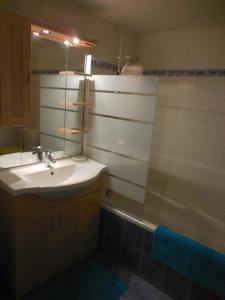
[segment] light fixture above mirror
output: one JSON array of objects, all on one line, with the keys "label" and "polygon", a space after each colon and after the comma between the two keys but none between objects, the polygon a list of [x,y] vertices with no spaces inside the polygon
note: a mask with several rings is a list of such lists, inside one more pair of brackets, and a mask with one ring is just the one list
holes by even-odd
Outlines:
[{"label": "light fixture above mirror", "polygon": [[32,24],[31,26],[31,30],[34,36],[40,36],[43,38],[53,41],[61,43],[64,43],[66,46],[71,47],[84,48],[88,48],[95,47],[97,43],[95,41],[87,39],[81,39],[75,36],[75,37],[70,36],[63,33],[60,33],[38,25]]}]

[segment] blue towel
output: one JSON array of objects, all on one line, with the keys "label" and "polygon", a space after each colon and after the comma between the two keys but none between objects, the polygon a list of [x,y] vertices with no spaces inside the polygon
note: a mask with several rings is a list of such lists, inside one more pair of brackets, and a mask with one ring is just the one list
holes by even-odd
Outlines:
[{"label": "blue towel", "polygon": [[182,235],[172,231],[165,226],[159,225],[156,229],[154,234],[152,252],[152,257],[158,260],[196,282],[215,290],[225,296],[225,255],[202,245],[201,244]]}]

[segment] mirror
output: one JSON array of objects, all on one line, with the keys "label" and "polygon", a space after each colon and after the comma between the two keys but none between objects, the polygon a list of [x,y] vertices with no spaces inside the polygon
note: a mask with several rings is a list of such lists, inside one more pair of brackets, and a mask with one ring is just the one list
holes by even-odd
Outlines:
[{"label": "mirror", "polygon": [[[82,128],[83,124],[84,107],[77,104],[83,101],[84,93],[84,81],[85,77],[83,75],[85,62],[85,58],[87,53],[86,47],[70,47],[63,42],[66,40],[58,40],[57,38],[49,39],[43,34],[35,34],[32,28],[32,50],[31,73],[31,86],[32,122],[29,127],[18,126],[14,127],[0,127],[1,136],[0,141],[0,168],[5,168],[39,162],[37,155],[32,154],[33,148],[37,146],[41,146],[43,150],[50,150],[54,152],[54,157],[57,159],[67,156],[77,155],[81,154],[82,148],[82,135],[71,133],[69,129]],[[65,39],[64,35],[52,32],[58,37]],[[40,27],[36,26],[35,29],[39,30]],[[81,43],[87,43],[82,40]]]},{"label": "mirror", "polygon": [[49,149],[55,152],[58,151],[64,152],[64,136],[58,129],[64,127],[65,117],[65,100],[66,76],[59,75],[60,71],[66,70],[67,62],[68,49],[64,44],[42,38],[43,37],[32,35],[32,64],[31,64],[32,80],[31,98],[32,102],[32,128],[23,128],[23,137],[24,143],[23,147],[24,151],[32,151],[33,146],[41,145],[43,149]]},{"label": "mirror", "polygon": [[[65,129],[76,128],[78,129],[83,127],[83,117],[84,107],[76,104],[82,103],[84,99],[84,76],[80,75],[75,76],[69,74],[73,74],[74,72],[83,73],[84,69],[86,50],[82,48],[78,48],[68,47],[68,51],[67,72],[68,70],[67,79],[67,87],[65,97]],[[82,151],[82,134],[72,134],[68,131],[65,131],[65,142],[64,155],[69,156],[75,153],[75,155],[80,155]]]}]

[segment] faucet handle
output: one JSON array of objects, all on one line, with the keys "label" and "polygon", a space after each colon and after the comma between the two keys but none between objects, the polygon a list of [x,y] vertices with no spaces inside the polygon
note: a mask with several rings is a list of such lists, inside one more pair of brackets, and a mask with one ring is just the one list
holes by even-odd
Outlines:
[{"label": "faucet handle", "polygon": [[52,150],[48,149],[47,149],[44,151],[46,155],[50,155],[54,152]]},{"label": "faucet handle", "polygon": [[36,146],[31,149],[33,150],[32,154],[36,154],[37,152],[41,152],[42,150],[42,146]]},{"label": "faucet handle", "polygon": [[55,160],[53,151],[48,149],[49,150],[45,150],[45,156],[46,160],[49,160],[54,163],[57,161]]}]

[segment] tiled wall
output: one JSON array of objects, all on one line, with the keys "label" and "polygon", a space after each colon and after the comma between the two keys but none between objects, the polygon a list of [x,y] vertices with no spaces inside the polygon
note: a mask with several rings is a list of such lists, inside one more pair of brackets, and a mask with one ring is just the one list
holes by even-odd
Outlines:
[{"label": "tiled wall", "polygon": [[120,216],[105,209],[102,209],[100,219],[100,229],[98,247],[99,251],[103,257],[111,260],[118,265],[120,264],[135,272],[177,300],[224,300],[224,298],[213,291],[199,285],[193,282],[157,261],[151,257],[151,253],[153,233],[150,231],[126,220]]},{"label": "tiled wall", "polygon": [[107,165],[109,174],[106,177],[105,188],[108,188],[113,192],[105,196],[105,200],[115,206],[124,203],[124,208],[129,210],[129,206],[135,206],[134,202],[140,207],[144,204],[148,170],[148,164],[150,155],[153,125],[156,100],[158,77],[147,78],[142,76],[116,76],[110,75],[106,76],[96,75],[92,77],[90,100],[94,107],[90,109],[89,122],[90,132],[88,136],[88,155],[94,159]]},{"label": "tiled wall", "polygon": [[148,191],[145,202],[144,213],[144,218],[156,224],[162,223],[175,230],[225,254],[225,242],[224,238],[225,230],[225,155],[224,131],[225,125],[225,78],[224,74],[225,62],[225,45],[224,41],[225,25],[211,26],[186,30],[149,33],[141,34],[138,45],[138,57],[148,70],[145,75],[159,75],[159,89],[153,134],[148,185]]},{"label": "tiled wall", "polygon": [[61,128],[80,128],[82,120],[80,109],[75,106],[66,105],[68,101],[82,101],[83,93],[83,79],[81,76],[71,77],[67,77],[63,75],[40,75],[40,132],[41,144],[45,149],[60,150],[64,151],[66,155],[75,154],[80,154],[81,149],[80,136],[78,135],[67,135],[57,129]]},{"label": "tiled wall", "polygon": [[165,224],[169,227],[187,236],[221,252],[225,253],[225,242],[224,238],[225,230],[225,175],[224,171],[225,165],[224,151],[225,147],[224,133],[225,123],[225,77],[160,77],[154,129],[153,134],[152,147],[148,185],[148,191],[145,202],[144,218],[156,224]]},{"label": "tiled wall", "polygon": [[[156,100],[158,77],[147,78],[136,76],[106,76],[96,75],[91,78],[90,93],[90,102],[92,106],[89,111],[89,126],[90,132],[88,136],[88,154],[95,159],[109,166],[109,174],[107,177],[107,185],[111,190],[143,204],[145,196],[145,190],[147,182],[148,167],[148,163],[150,155],[152,131],[154,122],[154,116]],[[64,134],[57,129],[65,126],[66,128],[81,127],[82,117],[77,107],[66,105],[67,101],[82,101],[83,93],[83,78],[79,76],[47,75],[40,75],[40,121],[41,143],[45,146],[52,146],[53,150],[63,146]],[[80,145],[80,140],[79,136],[66,135],[66,148],[74,147],[72,153],[76,152]]]}]

